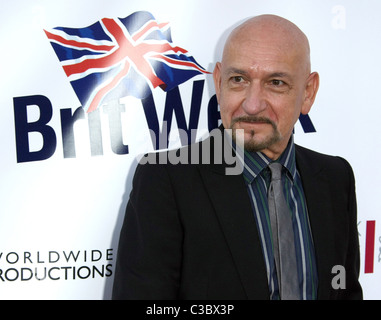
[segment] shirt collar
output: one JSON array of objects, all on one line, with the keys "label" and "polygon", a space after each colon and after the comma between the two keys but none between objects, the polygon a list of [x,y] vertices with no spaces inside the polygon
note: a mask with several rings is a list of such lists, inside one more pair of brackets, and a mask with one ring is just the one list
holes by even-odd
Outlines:
[{"label": "shirt collar", "polygon": [[[256,177],[267,167],[269,163],[274,162],[263,153],[261,152],[249,152],[245,150],[244,153],[244,165],[243,174],[246,184],[251,184]],[[287,170],[291,178],[294,179],[296,174],[295,148],[293,136],[292,135],[286,148],[279,158],[279,159],[275,161],[281,163]]]}]

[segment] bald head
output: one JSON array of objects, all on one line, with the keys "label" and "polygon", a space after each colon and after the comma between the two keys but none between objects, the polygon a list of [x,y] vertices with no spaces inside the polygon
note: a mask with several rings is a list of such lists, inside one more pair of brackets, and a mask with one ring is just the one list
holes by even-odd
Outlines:
[{"label": "bald head", "polygon": [[300,66],[304,65],[306,73],[309,73],[311,68],[310,63],[310,49],[309,42],[305,34],[292,22],[284,18],[274,15],[261,15],[252,18],[246,21],[232,31],[226,42],[224,50],[224,56],[233,48],[237,48],[238,44],[245,46],[245,43],[250,42],[259,47],[262,46],[272,46],[274,50],[282,52],[286,55],[294,55],[300,62]]}]

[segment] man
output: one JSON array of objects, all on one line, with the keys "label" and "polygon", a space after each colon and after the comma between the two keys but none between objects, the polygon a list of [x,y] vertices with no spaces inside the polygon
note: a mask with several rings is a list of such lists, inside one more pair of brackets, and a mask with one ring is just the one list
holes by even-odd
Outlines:
[{"label": "man", "polygon": [[[264,15],[250,19],[234,30],[226,42],[221,63],[217,63],[214,72],[214,80],[224,129],[231,129],[234,149],[239,150],[238,129],[243,130],[244,157],[242,175],[226,175],[227,163],[195,164],[147,164],[138,166],[120,237],[113,293],[113,298],[124,299],[362,299],[362,291],[359,282],[359,248],[357,234],[355,184],[352,169],[344,159],[320,154],[295,145],[293,141],[293,128],[300,114],[307,114],[313,105],[319,84],[319,75],[310,71],[309,45],[306,36],[292,23],[278,16]],[[281,225],[279,234],[273,229],[273,203],[266,197],[273,192],[271,163],[280,163],[282,196],[287,202],[291,236],[287,236],[293,264],[283,268],[279,263],[281,254],[277,253],[285,227]],[[344,270],[339,286],[334,280],[336,273],[332,270]],[[294,287],[289,290],[288,273],[293,280]],[[195,145],[205,151],[204,142]],[[284,290],[292,292],[289,296]]]}]

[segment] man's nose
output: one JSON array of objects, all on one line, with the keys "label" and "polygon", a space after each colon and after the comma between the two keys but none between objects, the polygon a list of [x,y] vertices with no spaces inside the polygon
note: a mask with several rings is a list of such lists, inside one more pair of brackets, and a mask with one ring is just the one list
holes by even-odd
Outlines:
[{"label": "man's nose", "polygon": [[247,89],[246,93],[245,98],[242,104],[242,107],[247,114],[250,115],[255,115],[260,113],[266,109],[267,107],[267,102],[265,98],[265,94],[264,89],[261,85],[260,83],[252,83]]}]

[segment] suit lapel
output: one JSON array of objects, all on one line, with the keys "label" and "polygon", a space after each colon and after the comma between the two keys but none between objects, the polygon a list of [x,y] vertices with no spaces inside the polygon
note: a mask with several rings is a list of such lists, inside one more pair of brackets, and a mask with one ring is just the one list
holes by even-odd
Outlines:
[{"label": "suit lapel", "polygon": [[314,244],[317,264],[318,276],[318,299],[329,299],[329,294],[331,290],[331,282],[332,276],[331,271],[334,264],[334,255],[333,214],[332,201],[329,190],[329,185],[325,177],[323,167],[318,165],[313,157],[307,157],[302,148],[296,146],[296,160],[298,169],[301,177],[307,204],[309,218]]},{"label": "suit lapel", "polygon": [[212,164],[207,166],[200,166],[200,172],[209,194],[210,199],[212,203],[229,247],[248,299],[269,299],[269,293],[265,265],[263,259],[258,257],[263,256],[259,238],[249,198],[242,175],[226,175],[225,171],[226,165],[216,165]]}]

